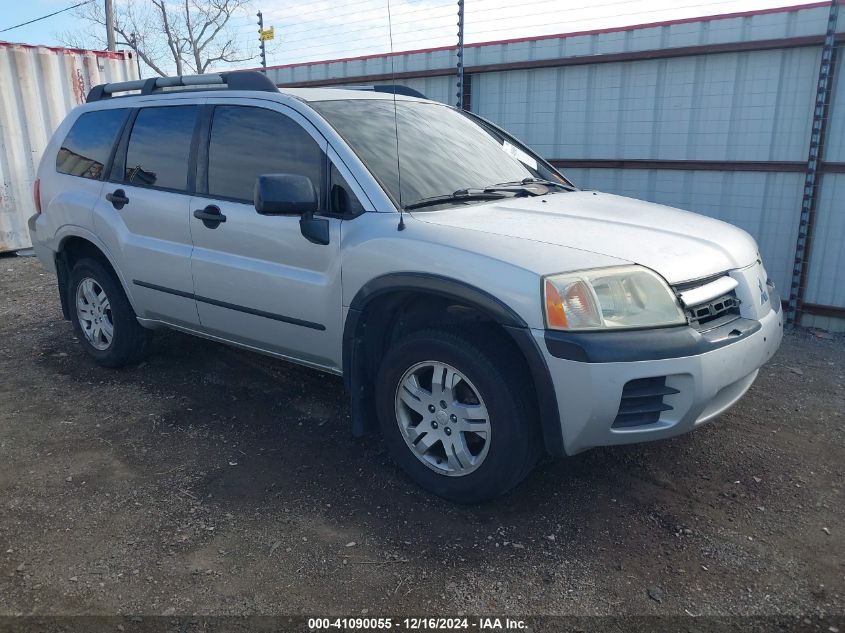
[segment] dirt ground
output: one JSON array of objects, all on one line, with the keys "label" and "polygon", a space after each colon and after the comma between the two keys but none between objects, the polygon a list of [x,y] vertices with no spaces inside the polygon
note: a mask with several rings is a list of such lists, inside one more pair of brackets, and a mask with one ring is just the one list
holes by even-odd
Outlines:
[{"label": "dirt ground", "polygon": [[418,614],[620,614],[800,615],[816,621],[845,612],[845,504],[842,497],[845,466],[845,339],[793,331],[742,402],[715,422],[688,436],[652,444],[596,450],[568,459],[545,463],[510,496],[480,507],[455,506],[417,489],[392,465],[378,439],[353,440],[348,433],[348,407],[340,379],[181,334],[158,333],[151,357],[139,366],[120,370],[100,369],[87,358],[60,313],[54,280],[34,258],[0,257],[0,614]]}]

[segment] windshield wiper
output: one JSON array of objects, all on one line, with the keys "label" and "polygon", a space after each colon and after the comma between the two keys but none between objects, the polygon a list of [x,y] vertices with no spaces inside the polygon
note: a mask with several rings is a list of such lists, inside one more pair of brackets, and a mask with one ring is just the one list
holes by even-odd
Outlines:
[{"label": "windshield wiper", "polygon": [[520,181],[507,182],[491,185],[481,188],[471,188],[459,190],[449,194],[430,197],[404,206],[404,210],[411,210],[434,205],[457,202],[499,199],[507,197],[528,196],[537,196],[546,195],[550,186],[559,187],[571,192],[575,189],[561,183],[535,178],[527,178]]},{"label": "windshield wiper", "polygon": [[567,191],[575,191],[576,189],[570,185],[555,181],[539,178],[533,178],[529,177],[518,181],[500,183],[484,189],[487,189],[510,186],[517,187],[527,185],[542,185],[548,187],[552,186],[561,188]]},{"label": "windshield wiper", "polygon": [[[491,200],[509,197],[505,191],[500,191],[468,189],[454,191],[453,193],[426,198],[404,206],[404,210],[411,210],[441,204],[446,204],[456,202],[472,201]],[[510,192],[514,190],[506,190]]]}]

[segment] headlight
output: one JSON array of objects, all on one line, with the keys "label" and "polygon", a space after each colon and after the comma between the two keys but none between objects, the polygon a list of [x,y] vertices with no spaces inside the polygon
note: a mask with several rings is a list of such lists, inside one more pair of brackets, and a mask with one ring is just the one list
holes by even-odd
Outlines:
[{"label": "headlight", "polygon": [[684,324],[687,320],[672,290],[661,277],[649,269],[638,266],[623,266],[552,275],[544,278],[544,302],[547,328],[563,330],[593,330],[653,327]]}]

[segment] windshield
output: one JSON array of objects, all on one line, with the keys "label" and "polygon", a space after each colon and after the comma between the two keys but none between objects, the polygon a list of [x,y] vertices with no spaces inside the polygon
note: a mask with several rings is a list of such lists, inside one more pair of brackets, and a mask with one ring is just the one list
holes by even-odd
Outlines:
[{"label": "windshield", "polygon": [[440,104],[426,102],[396,101],[396,123],[398,127],[401,179],[401,194],[397,169],[397,149],[393,99],[315,101],[310,104],[332,125],[364,163],[397,204],[408,206],[428,198],[450,194],[457,191],[538,178],[568,183],[534,156],[506,139],[497,139],[483,127],[459,111]]}]

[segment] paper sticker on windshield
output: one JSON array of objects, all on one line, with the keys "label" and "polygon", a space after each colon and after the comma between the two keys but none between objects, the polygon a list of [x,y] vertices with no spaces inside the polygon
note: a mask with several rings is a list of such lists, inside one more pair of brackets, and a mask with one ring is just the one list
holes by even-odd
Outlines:
[{"label": "paper sticker on windshield", "polygon": [[517,147],[511,144],[507,140],[503,140],[503,147],[504,151],[521,162],[535,170],[538,168],[537,161],[528,154]]}]

